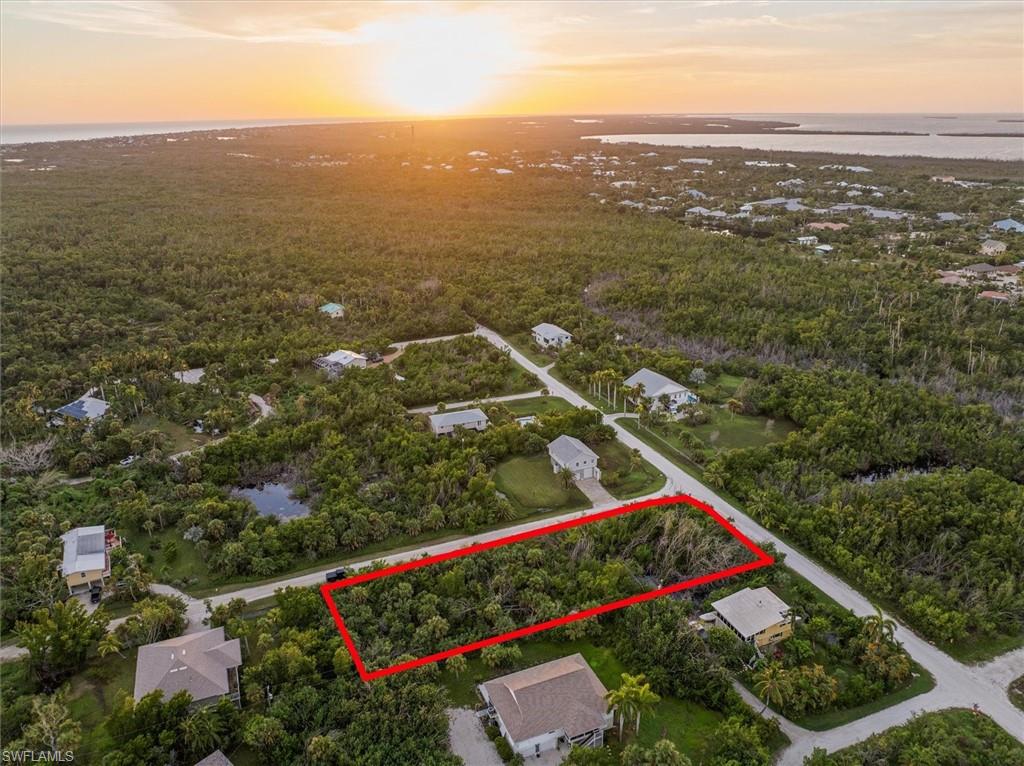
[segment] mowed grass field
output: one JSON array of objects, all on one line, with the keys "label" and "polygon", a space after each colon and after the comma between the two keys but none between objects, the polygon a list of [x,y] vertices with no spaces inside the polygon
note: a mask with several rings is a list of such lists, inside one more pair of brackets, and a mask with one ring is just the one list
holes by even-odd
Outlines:
[{"label": "mowed grass field", "polygon": [[[657,491],[666,482],[663,474],[642,458],[633,461],[630,448],[615,439],[598,445],[594,450],[599,454],[602,471],[602,484],[616,499],[627,499],[644,495]],[[615,484],[608,483],[612,473],[618,475]]]},{"label": "mowed grass field", "polygon": [[[716,407],[708,411],[712,419],[707,423],[689,429],[709,447],[718,450],[758,447],[782,440],[798,426],[786,419],[771,419],[766,417],[734,414],[723,408]],[[676,428],[686,428],[677,424]]]},{"label": "mowed grass field", "polygon": [[[615,689],[621,684],[621,674],[628,671],[610,649],[584,641],[559,642],[545,641],[517,641],[523,656],[514,668],[497,670],[487,667],[478,656],[467,655],[468,669],[458,676],[445,669],[440,679],[447,689],[454,706],[477,708],[480,701],[476,687],[481,682],[579,652],[583,656],[607,689]],[[634,741],[648,747],[664,737],[672,740],[680,751],[686,755],[695,763],[700,763],[707,755],[706,748],[713,740],[712,734],[723,718],[721,714],[696,703],[671,697],[663,697],[650,713],[642,717],[639,736],[627,730],[624,741],[618,742],[617,729],[606,733],[606,741],[615,751]]]},{"label": "mowed grass field", "polygon": [[130,425],[131,430],[138,433],[145,431],[157,430],[165,434],[170,441],[172,454],[196,448],[209,442],[211,438],[207,433],[196,433],[189,427],[152,414],[144,414],[132,421]]},{"label": "mowed grass field", "polygon": [[542,509],[556,509],[571,510],[589,507],[590,502],[576,486],[564,487],[558,476],[553,473],[548,455],[544,452],[537,455],[527,457],[519,456],[504,461],[497,466],[494,473],[494,480],[498,490],[508,497],[521,513],[527,514]]}]

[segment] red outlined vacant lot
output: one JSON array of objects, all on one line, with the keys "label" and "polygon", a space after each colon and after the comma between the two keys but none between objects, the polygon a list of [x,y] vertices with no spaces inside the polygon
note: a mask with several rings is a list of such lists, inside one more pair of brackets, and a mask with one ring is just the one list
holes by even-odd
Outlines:
[{"label": "red outlined vacant lot", "polygon": [[[523,637],[575,621],[615,610],[770,565],[775,560],[745,536],[710,506],[688,495],[678,495],[639,502],[591,515],[549,525],[429,557],[417,559],[397,565],[363,573],[332,583],[321,585],[320,590],[361,678],[367,681],[405,671],[460,654]],[[373,671],[367,670],[331,594],[335,590],[519,542],[653,507],[679,504],[688,504],[706,513],[756,556],[752,561],[698,577],[535,624]]]}]

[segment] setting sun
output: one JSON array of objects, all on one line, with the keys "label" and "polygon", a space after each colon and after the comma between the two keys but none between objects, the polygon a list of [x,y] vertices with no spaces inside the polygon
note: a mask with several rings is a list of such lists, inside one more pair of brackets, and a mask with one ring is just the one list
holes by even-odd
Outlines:
[{"label": "setting sun", "polygon": [[377,96],[389,106],[412,113],[429,115],[446,114],[477,107],[501,87],[500,78],[524,63],[526,56],[507,26],[489,14],[435,14],[400,18],[367,25],[365,33],[369,40],[378,45],[371,70]]}]

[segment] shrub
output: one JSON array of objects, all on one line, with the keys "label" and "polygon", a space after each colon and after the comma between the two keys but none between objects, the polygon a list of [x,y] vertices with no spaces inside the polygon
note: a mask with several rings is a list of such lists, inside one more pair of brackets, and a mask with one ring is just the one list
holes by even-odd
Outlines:
[{"label": "shrub", "polygon": [[511,746],[505,738],[500,736],[493,740],[496,749],[503,762],[508,763],[514,758],[515,754]]}]

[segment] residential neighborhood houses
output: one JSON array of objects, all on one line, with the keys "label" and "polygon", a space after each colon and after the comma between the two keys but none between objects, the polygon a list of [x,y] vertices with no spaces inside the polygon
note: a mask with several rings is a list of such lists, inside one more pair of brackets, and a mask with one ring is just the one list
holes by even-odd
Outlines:
[{"label": "residential neighborhood houses", "polygon": [[789,606],[767,587],[753,589],[745,588],[722,599],[712,602],[713,612],[701,615],[701,621],[707,624],[719,624],[729,628],[745,642],[752,644],[759,650],[783,640],[791,635],[793,628]]},{"label": "residential neighborhood houses", "polygon": [[600,479],[601,473],[598,463],[599,456],[585,444],[577,438],[563,434],[548,444],[547,448],[550,458],[553,472],[557,474],[565,470],[571,471],[574,480],[595,479]]},{"label": "residential neighborhood houses", "polygon": [[479,431],[485,430],[489,424],[488,418],[484,412],[478,408],[436,413],[429,416],[431,430],[436,436],[453,434],[457,427]]},{"label": "residential neighborhood houses", "polygon": [[581,654],[577,653],[479,684],[478,689],[486,705],[486,715],[495,723],[514,751],[523,757],[536,756],[563,747],[601,747],[604,741],[604,732],[614,725],[614,711],[610,710],[606,700],[607,690]]},{"label": "residential neighborhood houses", "polygon": [[542,323],[532,327],[532,333],[535,343],[542,348],[561,348],[570,343],[572,339],[572,334],[557,325],[549,323]]},{"label": "residential neighborhood houses", "polygon": [[318,358],[314,360],[314,366],[326,372],[330,378],[335,378],[350,368],[366,368],[368,359],[361,354],[347,350],[337,350],[329,354]]},{"label": "residential neighborhood houses", "polygon": [[699,403],[699,397],[686,387],[663,375],[647,368],[642,368],[624,381],[624,386],[635,389],[641,387],[640,397],[630,397],[635,401],[639,398],[648,399],[652,410],[664,410],[674,415],[683,406]]},{"label": "residential neighborhood houses", "polygon": [[239,684],[239,668],[242,664],[240,639],[226,639],[223,626],[196,633],[191,633],[139,647],[134,686],[134,698],[136,702],[152,691],[161,690],[166,700],[179,691],[186,691],[192,698],[194,706],[201,706],[214,703],[225,697],[237,703],[240,699]]},{"label": "residential neighborhood houses", "polygon": [[113,530],[108,531],[103,525],[74,528],[60,536],[63,543],[63,555],[60,570],[69,591],[73,594],[84,592],[95,586],[104,586],[105,578],[110,575],[109,550],[121,546],[121,540]]}]

